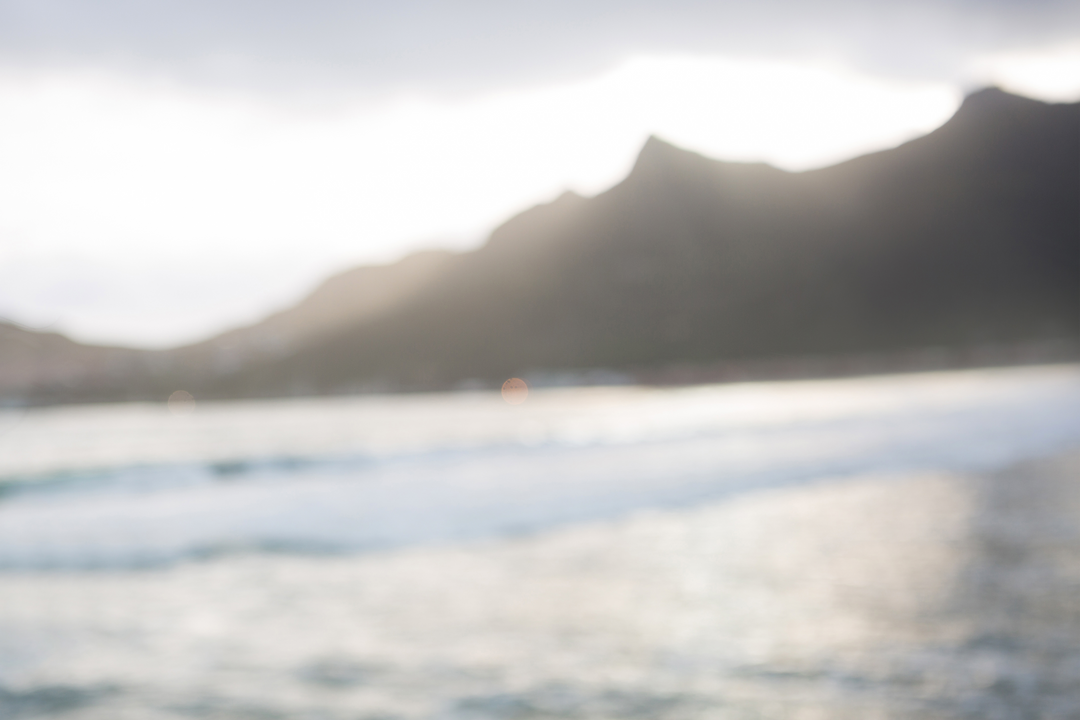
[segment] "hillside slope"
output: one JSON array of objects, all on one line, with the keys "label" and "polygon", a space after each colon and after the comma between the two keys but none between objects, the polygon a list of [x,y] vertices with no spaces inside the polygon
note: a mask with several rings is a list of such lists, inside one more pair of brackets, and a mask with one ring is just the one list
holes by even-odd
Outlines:
[{"label": "hillside slope", "polygon": [[470,254],[421,253],[389,266],[354,269],[330,279],[296,307],[189,347],[157,352],[78,346],[62,338],[32,339],[22,330],[20,351],[0,346],[0,358],[17,358],[0,369],[0,399],[23,401],[159,398],[180,387],[203,397],[273,396],[382,390],[443,389],[467,380],[493,384],[513,375],[594,368],[641,371],[681,364],[742,363],[795,356],[887,353],[927,347],[978,347],[1049,341],[1080,342],[1080,104],[1047,104],[987,88],[968,97],[953,118],[927,137],[814,172],[789,173],[761,164],[714,161],[651,137],[627,178],[593,199],[569,193],[517,215],[492,233],[486,245]]},{"label": "hillside slope", "polygon": [[213,392],[259,395],[285,386],[326,393],[368,387],[394,388],[445,387],[468,377],[492,381],[535,369],[648,367],[668,363],[1014,342],[1078,337],[1080,324],[1080,105],[1050,105],[990,89],[969,96],[954,117],[937,131],[902,146],[816,171],[790,174],[765,165],[718,162],[650,138],[627,179],[591,200],[569,194],[518,216],[495,231],[487,245],[454,264],[401,304],[286,356],[216,381]]}]

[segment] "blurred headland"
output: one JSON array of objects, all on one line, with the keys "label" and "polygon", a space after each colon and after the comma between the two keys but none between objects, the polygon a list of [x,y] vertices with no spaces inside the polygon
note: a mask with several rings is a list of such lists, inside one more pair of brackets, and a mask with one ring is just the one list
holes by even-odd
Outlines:
[{"label": "blurred headland", "polygon": [[846,374],[1077,360],[1080,350],[1080,104],[1048,104],[988,88],[970,95],[942,128],[903,145],[819,170],[790,174],[767,165],[715,161],[650,137],[628,177],[593,199],[566,193],[551,203],[526,210],[494,230],[485,246],[470,253],[424,252],[388,266],[361,267],[331,278],[294,308],[191,346],[161,351],[82,346],[61,336],[0,324],[0,403],[9,404],[164,399],[179,388],[203,399],[499,387],[507,377],[572,382],[621,378],[645,382],[683,382]]}]

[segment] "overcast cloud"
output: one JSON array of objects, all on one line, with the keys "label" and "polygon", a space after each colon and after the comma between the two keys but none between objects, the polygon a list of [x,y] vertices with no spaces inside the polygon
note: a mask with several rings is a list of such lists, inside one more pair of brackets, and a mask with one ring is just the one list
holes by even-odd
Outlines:
[{"label": "overcast cloud", "polygon": [[0,0],[0,316],[62,331],[85,341],[164,345],[198,339],[294,302],[329,273],[360,263],[389,261],[420,247],[475,248],[501,220],[570,188],[589,196],[620,180],[649,133],[719,159],[768,162],[791,171],[817,167],[902,142],[937,127],[954,111],[963,91],[991,83],[1052,102],[1080,98],[1080,3],[1075,0],[885,2],[766,0],[732,2],[611,0],[516,3],[495,0],[364,2],[337,0]]},{"label": "overcast cloud", "polygon": [[23,69],[87,68],[164,76],[182,82],[238,89],[294,93],[299,90],[378,94],[403,90],[440,94],[489,90],[521,83],[563,81],[598,72],[631,55],[681,53],[733,56],[814,57],[837,61],[855,69],[898,76],[969,82],[970,62],[974,56],[1060,44],[1080,38],[1080,4],[1072,0],[888,2],[769,0],[741,2],[606,0],[557,0],[541,3],[509,3],[492,0],[379,2],[251,0],[36,0],[0,1],[0,63]]}]

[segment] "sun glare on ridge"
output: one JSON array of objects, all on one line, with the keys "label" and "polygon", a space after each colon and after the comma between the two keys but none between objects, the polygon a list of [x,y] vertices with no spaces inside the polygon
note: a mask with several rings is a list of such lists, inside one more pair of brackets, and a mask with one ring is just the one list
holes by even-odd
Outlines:
[{"label": "sun glare on ridge", "polygon": [[[17,264],[0,265],[0,284],[17,267],[19,285],[47,284],[56,267],[93,255],[86,282],[93,282],[93,267],[123,267],[91,297],[46,299],[22,293],[41,315],[60,318],[60,328],[84,340],[166,344],[213,332],[265,303],[267,310],[334,269],[360,263],[389,261],[410,250],[432,245],[472,248],[508,216],[569,189],[591,196],[621,180],[650,133],[717,159],[766,162],[797,171],[902,142],[943,122],[959,102],[958,92],[943,83],[903,83],[874,79],[833,65],[695,57],[637,57],[594,77],[567,84],[525,88],[443,101],[417,96],[323,113],[133,81],[85,74],[0,78],[0,189],[10,201],[4,229],[19,241]],[[190,281],[218,301],[196,304],[186,292],[148,305],[135,299],[140,271],[180,264],[195,269]],[[230,277],[244,285],[266,287],[266,301],[231,299],[211,286]],[[241,279],[254,256],[292,276],[244,283]],[[202,278],[193,259],[213,256],[216,267]],[[96,320],[95,301],[111,306],[107,327]],[[0,310],[18,318],[24,310],[13,304]],[[301,250],[306,262],[296,268],[291,260]]]}]

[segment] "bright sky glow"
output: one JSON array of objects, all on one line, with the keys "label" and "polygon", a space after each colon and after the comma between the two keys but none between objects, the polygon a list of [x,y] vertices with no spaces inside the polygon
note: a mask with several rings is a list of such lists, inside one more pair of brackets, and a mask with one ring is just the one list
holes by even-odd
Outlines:
[{"label": "bright sky glow", "polygon": [[942,82],[903,82],[870,77],[834,65],[679,57],[638,57],[588,81],[439,102],[406,96],[381,105],[300,109],[87,73],[50,76],[0,75],[0,191],[6,202],[0,221],[0,315],[61,330],[86,341],[165,345],[194,340],[295,301],[326,274],[358,263],[390,261],[415,248],[475,247],[496,224],[530,205],[549,200],[568,188],[590,196],[622,179],[649,133],[721,160],[763,160],[793,171],[820,166],[907,140],[943,123],[961,100],[955,86]]},{"label": "bright sky glow", "polygon": [[1010,52],[984,56],[976,59],[972,64],[972,74],[989,84],[996,84],[1009,91],[1049,101],[1074,102],[1080,100],[1080,43],[1072,43],[1046,49]]}]

